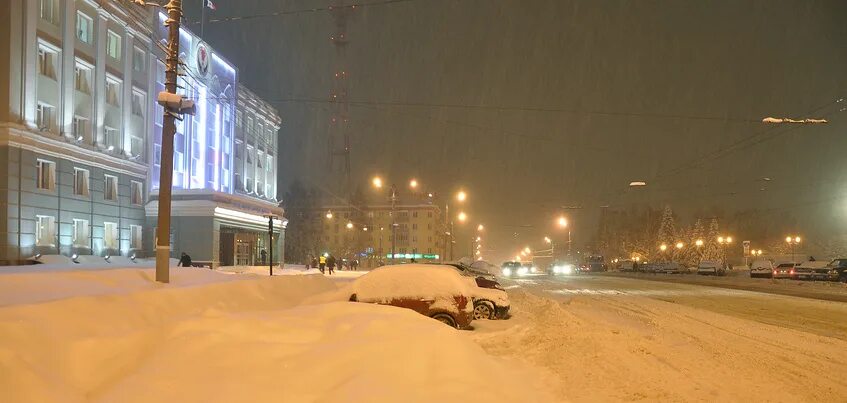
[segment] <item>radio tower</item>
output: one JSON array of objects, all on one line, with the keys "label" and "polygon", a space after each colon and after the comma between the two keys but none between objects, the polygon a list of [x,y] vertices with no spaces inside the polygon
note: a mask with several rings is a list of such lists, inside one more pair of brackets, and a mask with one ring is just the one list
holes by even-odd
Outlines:
[{"label": "radio tower", "polygon": [[336,54],[333,72],[334,76],[330,98],[332,110],[328,140],[329,167],[331,175],[343,172],[344,176],[342,184],[345,192],[350,192],[350,160],[349,115],[348,90],[347,80],[348,76],[347,65],[346,48],[349,41],[347,33],[347,27],[348,19],[355,10],[355,4],[348,4],[348,0],[337,0],[329,7],[335,24],[334,31],[330,38],[335,48]]}]

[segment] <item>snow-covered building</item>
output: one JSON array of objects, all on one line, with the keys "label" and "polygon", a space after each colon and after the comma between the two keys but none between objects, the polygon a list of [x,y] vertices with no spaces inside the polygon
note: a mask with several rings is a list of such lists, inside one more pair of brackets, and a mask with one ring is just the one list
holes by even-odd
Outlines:
[{"label": "snow-covered building", "polygon": [[[18,261],[37,254],[146,256],[152,254],[156,221],[161,142],[162,110],[155,102],[156,94],[164,88],[163,52],[155,45],[165,39],[164,16],[150,7],[137,6],[127,1],[85,0],[10,0],[0,2],[0,172],[0,249],[0,263]],[[188,252],[195,260],[212,262],[235,261],[238,236],[221,238],[221,233],[251,234],[255,241],[239,255],[253,259],[267,244],[268,215],[283,216],[276,199],[276,133],[281,122],[277,113],[249,91],[239,92],[237,68],[186,29],[180,32],[182,58],[185,63],[182,92],[198,104],[197,114],[179,122],[175,139],[172,253]],[[251,177],[260,180],[263,189],[239,187],[235,183],[235,171],[249,169],[244,161],[236,162],[236,140],[253,147],[254,156]],[[245,132],[236,128],[236,111],[262,124]],[[282,221],[274,222],[280,234],[285,229]]]}]

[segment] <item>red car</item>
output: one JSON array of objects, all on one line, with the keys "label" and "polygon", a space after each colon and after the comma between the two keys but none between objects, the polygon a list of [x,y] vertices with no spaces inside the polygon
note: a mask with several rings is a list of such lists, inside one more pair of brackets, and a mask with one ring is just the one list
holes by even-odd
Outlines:
[{"label": "red car", "polygon": [[473,317],[474,307],[468,280],[459,274],[452,267],[421,264],[387,265],[373,270],[354,281],[352,285],[353,292],[349,301],[381,304],[410,309],[459,329],[469,329]]}]

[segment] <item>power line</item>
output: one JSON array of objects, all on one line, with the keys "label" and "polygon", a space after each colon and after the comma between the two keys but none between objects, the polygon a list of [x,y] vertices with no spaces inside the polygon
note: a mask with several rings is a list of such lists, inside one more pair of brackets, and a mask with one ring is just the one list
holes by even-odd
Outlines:
[{"label": "power line", "polygon": [[[267,13],[239,16],[225,17],[209,19],[207,23],[215,23],[239,21],[259,19],[311,13],[326,12],[342,9],[352,9],[386,5],[410,2],[416,0],[383,0],[374,2],[337,6],[331,6],[317,7],[304,9],[290,10]],[[199,24],[199,21],[192,24]]]}]

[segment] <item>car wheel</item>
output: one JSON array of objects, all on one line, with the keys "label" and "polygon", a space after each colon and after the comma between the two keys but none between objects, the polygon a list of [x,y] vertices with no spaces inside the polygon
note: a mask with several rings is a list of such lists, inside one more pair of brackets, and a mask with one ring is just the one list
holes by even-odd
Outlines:
[{"label": "car wheel", "polygon": [[846,271],[840,275],[839,280],[839,281],[843,283],[847,283],[847,271]]},{"label": "car wheel", "polygon": [[484,301],[482,301],[475,304],[473,314],[473,320],[488,319],[494,319],[495,312],[493,307],[491,303]]},{"label": "car wheel", "polygon": [[438,313],[434,315],[432,315],[432,318],[437,320],[445,324],[454,328],[458,328],[455,321],[451,315],[444,313]]}]

